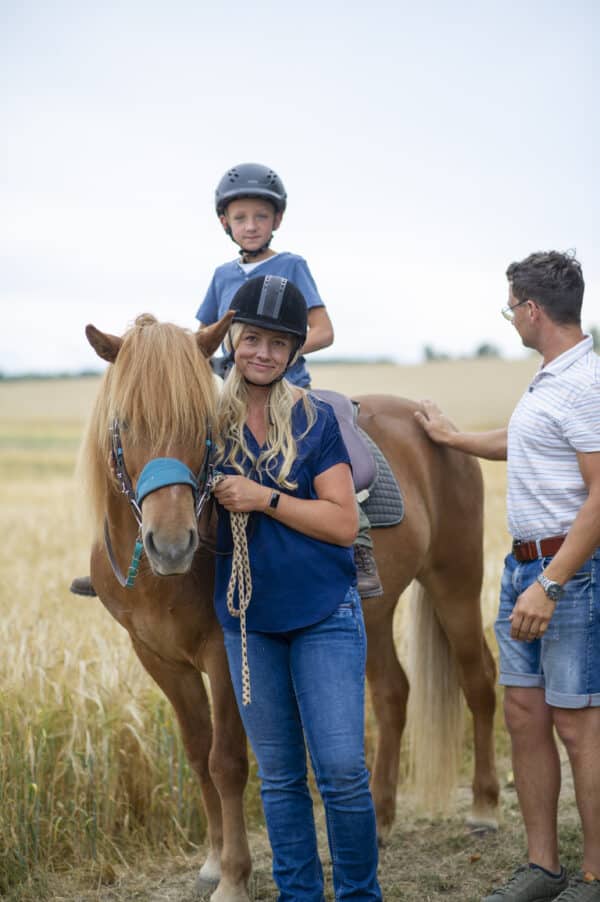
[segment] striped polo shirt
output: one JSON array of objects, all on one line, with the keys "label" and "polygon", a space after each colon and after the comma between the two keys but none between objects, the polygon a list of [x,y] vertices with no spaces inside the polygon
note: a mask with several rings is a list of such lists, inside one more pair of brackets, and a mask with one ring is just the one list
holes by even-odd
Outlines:
[{"label": "striped polo shirt", "polygon": [[576,452],[600,452],[600,358],[593,350],[592,337],[587,337],[539,370],[513,412],[508,428],[508,491],[507,496],[508,528],[514,539],[531,540],[567,534],[588,493],[578,465]]}]

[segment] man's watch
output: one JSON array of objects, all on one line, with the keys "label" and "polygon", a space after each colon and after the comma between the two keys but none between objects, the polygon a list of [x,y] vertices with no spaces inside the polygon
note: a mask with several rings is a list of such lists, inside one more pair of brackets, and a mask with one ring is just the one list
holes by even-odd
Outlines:
[{"label": "man's watch", "polygon": [[540,573],[537,578],[538,583],[539,582],[548,598],[555,603],[559,601],[563,593],[563,587],[557,582],[550,579],[542,573]]}]

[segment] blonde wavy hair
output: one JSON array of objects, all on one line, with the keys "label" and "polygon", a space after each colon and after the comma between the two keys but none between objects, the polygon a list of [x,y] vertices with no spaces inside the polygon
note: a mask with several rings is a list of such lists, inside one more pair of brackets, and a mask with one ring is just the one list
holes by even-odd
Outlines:
[{"label": "blonde wavy hair", "polygon": [[[297,455],[297,445],[291,426],[292,409],[300,392],[306,416],[307,425],[300,439],[308,433],[316,421],[316,411],[314,403],[306,390],[292,385],[284,378],[271,386],[267,408],[267,436],[265,449],[257,456],[252,453],[245,438],[244,429],[248,411],[248,386],[235,365],[225,380],[218,402],[217,417],[216,461],[230,466],[242,475],[248,475],[249,469],[254,469],[260,479],[267,473],[281,488],[294,489],[298,484],[287,479]],[[235,323],[232,327],[225,343],[228,348],[237,349],[245,324]],[[275,469],[280,454],[282,459],[281,468],[276,476]],[[295,362],[297,353],[291,362]]]}]

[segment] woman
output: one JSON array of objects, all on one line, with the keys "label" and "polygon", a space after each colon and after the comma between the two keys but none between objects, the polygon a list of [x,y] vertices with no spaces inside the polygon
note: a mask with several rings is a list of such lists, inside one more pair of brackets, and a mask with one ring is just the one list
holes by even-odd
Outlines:
[{"label": "woman", "polygon": [[[220,472],[226,475],[214,489],[219,504],[218,551],[232,551],[230,512],[250,513],[248,541],[252,594],[245,616],[244,636],[240,636],[239,598],[226,600],[231,571],[231,554],[218,555],[215,594],[216,611],[223,627],[230,670],[244,725],[258,763],[263,805],[273,856],[273,874],[282,900],[321,902],[325,896],[307,773],[307,746],[325,810],[336,900],[378,900],[376,824],[364,758],[364,686],[366,639],[351,546],[357,532],[357,516],[349,460],[332,408],[284,379],[306,337],[306,304],[300,291],[287,279],[271,275],[249,280],[237,291],[230,308],[235,310],[229,340],[235,364],[226,380],[220,401],[217,458]],[[251,702],[244,691],[242,674],[249,669]]]}]

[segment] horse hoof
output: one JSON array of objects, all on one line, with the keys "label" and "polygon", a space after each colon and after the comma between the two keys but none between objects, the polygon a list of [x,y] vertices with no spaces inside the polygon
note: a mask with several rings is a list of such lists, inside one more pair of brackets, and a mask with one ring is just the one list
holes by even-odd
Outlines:
[{"label": "horse hoof", "polygon": [[469,834],[475,837],[482,837],[498,831],[498,822],[496,818],[476,817],[472,816],[467,818],[466,824]]},{"label": "horse hoof", "polygon": [[195,893],[198,896],[214,891],[219,882],[219,876],[214,876],[209,873],[203,873],[204,868],[201,868],[196,878],[194,887]]}]

